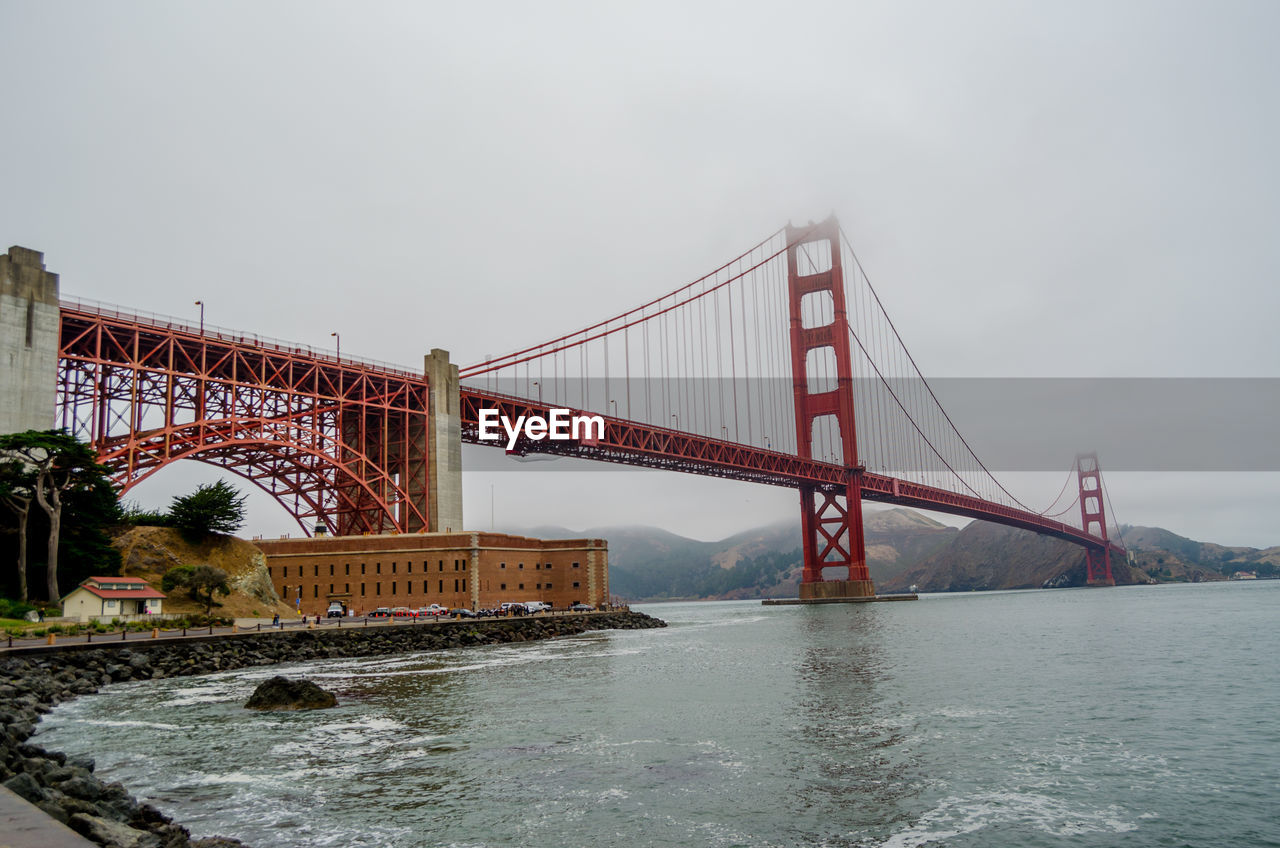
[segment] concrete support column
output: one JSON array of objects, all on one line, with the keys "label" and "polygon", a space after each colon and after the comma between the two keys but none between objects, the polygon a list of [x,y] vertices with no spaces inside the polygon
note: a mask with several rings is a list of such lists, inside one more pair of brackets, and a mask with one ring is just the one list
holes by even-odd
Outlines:
[{"label": "concrete support column", "polygon": [[47,430],[55,427],[57,370],[60,326],[59,277],[45,269],[42,253],[14,245],[6,254],[0,255],[0,433],[11,433],[29,430]]},{"label": "concrete support column", "polygon": [[471,547],[468,572],[470,580],[470,608],[474,611],[479,611],[480,585],[480,542],[478,533],[472,533],[471,538]]},{"label": "concrete support column", "polygon": [[429,383],[430,407],[430,426],[428,455],[430,491],[430,532],[461,532],[463,528],[462,476],[459,378],[457,366],[449,362],[449,351],[434,349],[424,359],[424,373]]}]

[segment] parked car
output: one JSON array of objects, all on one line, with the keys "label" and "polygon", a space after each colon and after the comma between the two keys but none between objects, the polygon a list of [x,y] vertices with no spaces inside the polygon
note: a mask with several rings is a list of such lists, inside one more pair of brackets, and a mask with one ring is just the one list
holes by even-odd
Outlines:
[{"label": "parked car", "polygon": [[427,608],[427,614],[434,616],[441,616],[448,615],[450,611],[447,607],[434,603]]},{"label": "parked car", "polygon": [[330,603],[326,612],[326,618],[341,618],[345,616],[346,612],[345,606],[340,602],[335,601]]},{"label": "parked car", "polygon": [[595,607],[589,604],[579,602],[572,605],[569,610],[579,612],[587,612],[594,611]]},{"label": "parked car", "polygon": [[368,614],[368,618],[388,618],[391,616],[391,612],[390,608],[380,607]]},{"label": "parked car", "polygon": [[540,612],[550,612],[552,609],[552,605],[548,603],[540,601],[526,601],[523,605],[527,613],[532,614]]},{"label": "parked car", "polygon": [[417,618],[417,612],[406,607],[397,607],[392,610],[392,616],[396,618]]},{"label": "parked car", "polygon": [[476,618],[478,613],[466,608],[454,608],[450,611],[450,615],[463,618]]}]

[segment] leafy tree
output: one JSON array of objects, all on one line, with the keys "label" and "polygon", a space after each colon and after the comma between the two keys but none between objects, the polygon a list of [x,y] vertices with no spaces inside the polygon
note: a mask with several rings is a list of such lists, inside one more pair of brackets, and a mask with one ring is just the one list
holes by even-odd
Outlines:
[{"label": "leafy tree", "polygon": [[0,461],[0,501],[17,515],[17,530],[19,542],[17,561],[17,568],[19,584],[19,600],[25,604],[29,599],[27,578],[28,516],[35,496],[34,477],[22,461],[11,459]]},{"label": "leafy tree", "polygon": [[215,593],[225,596],[230,594],[227,571],[210,565],[202,564],[191,566],[179,566],[168,570],[163,577],[161,587],[166,592],[170,592],[177,588],[185,588],[191,598],[204,605],[206,618],[211,614],[212,607],[216,605],[214,599]]},{"label": "leafy tree", "polygon": [[203,537],[213,532],[232,534],[243,525],[245,518],[244,504],[246,496],[239,495],[234,487],[221,480],[211,485],[200,485],[194,493],[174,498],[169,513],[172,524],[191,537]]},{"label": "leafy tree", "polygon": [[112,544],[108,529],[119,525],[121,515],[116,487],[107,480],[99,480],[90,486],[68,492],[64,507],[68,518],[63,524],[61,530],[59,577],[61,594],[65,594],[89,576],[120,574],[121,552]]},{"label": "leafy tree", "polygon": [[108,469],[99,464],[93,449],[64,430],[30,431],[0,436],[0,454],[12,461],[18,461],[33,480],[35,501],[47,516],[49,524],[46,567],[48,598],[56,603],[60,597],[58,577],[58,560],[63,510],[68,494],[93,488],[107,480]]}]

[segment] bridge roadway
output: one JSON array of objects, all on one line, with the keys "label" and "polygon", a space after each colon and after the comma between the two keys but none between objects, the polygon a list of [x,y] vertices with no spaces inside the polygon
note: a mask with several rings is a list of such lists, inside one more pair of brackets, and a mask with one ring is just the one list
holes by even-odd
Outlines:
[{"label": "bridge roadway", "polygon": [[[1080,529],[1042,515],[931,486],[766,449],[603,415],[606,424],[604,439],[596,441],[534,441],[521,437],[514,452],[518,454],[543,453],[704,475],[798,489],[807,485],[826,491],[843,491],[851,475],[860,472],[863,499],[988,521],[1058,538],[1098,552],[1109,546],[1113,554],[1123,555],[1123,549],[1113,543],[1105,543]],[[520,416],[548,416],[551,405],[464,385],[460,387],[462,440],[469,443],[505,448],[506,442],[479,439],[479,410],[494,409],[513,422]]]}]

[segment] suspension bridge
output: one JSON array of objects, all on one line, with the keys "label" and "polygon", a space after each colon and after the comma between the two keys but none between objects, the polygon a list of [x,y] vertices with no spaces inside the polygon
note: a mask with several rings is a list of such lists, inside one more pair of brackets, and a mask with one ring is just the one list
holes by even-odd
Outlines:
[{"label": "suspension bridge", "polygon": [[[1056,502],[1036,509],[1012,494],[973,451],[917,366],[836,219],[783,228],[718,268],[641,305],[570,333],[459,369],[434,349],[420,371],[235,331],[60,296],[40,253],[16,247],[0,259],[0,317],[11,373],[0,408],[0,430],[38,429],[46,417],[92,443],[125,492],[175,460],[196,459],[229,469],[273,495],[309,534],[317,526],[334,535],[461,530],[461,443],[503,447],[516,454],[546,453],[797,489],[804,556],[801,599],[874,597],[865,557],[861,503],[867,499],[1000,523],[1065,540],[1083,548],[1089,584],[1112,585],[1111,558],[1124,550],[1108,537],[1109,504],[1096,455],[1079,455]],[[564,440],[526,429],[510,440],[486,440],[482,420],[491,409],[507,421],[547,419],[558,409],[599,418],[604,426]]]}]

